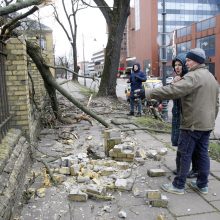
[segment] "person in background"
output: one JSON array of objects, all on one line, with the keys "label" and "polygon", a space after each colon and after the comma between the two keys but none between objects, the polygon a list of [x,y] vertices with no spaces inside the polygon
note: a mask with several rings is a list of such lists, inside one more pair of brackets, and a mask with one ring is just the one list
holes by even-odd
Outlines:
[{"label": "person in background", "polygon": [[171,183],[164,183],[161,187],[164,191],[176,194],[185,194],[185,186],[187,175],[189,171],[193,152],[196,148],[197,157],[198,173],[197,179],[190,182],[190,187],[203,194],[208,194],[208,177],[210,170],[210,161],[208,151],[210,133],[214,129],[215,121],[218,113],[219,105],[218,94],[219,96],[219,86],[214,76],[210,73],[205,64],[206,55],[203,49],[199,48],[193,48],[186,55],[186,65],[188,69],[188,73],[180,80],[172,84],[158,88],[144,91],[147,99],[159,99],[163,100],[181,98],[182,112],[181,116],[180,133],[178,143],[178,149],[181,153],[180,164],[180,169],[177,175]]},{"label": "person in background", "polygon": [[[180,130],[181,107],[181,99],[175,99],[173,100],[172,117],[172,125],[171,138],[172,146],[178,147],[178,142]],[[182,79],[182,78],[188,71],[188,70],[186,66],[186,53],[182,53],[178,55],[172,60],[172,66],[174,70],[175,74],[173,82],[174,83]],[[198,174],[197,169],[198,169],[196,165],[196,153],[194,150],[192,157],[192,168],[190,172],[188,173],[187,178],[192,178],[197,177]],[[179,151],[177,149],[176,160],[176,168],[173,172],[176,176],[179,171],[180,167],[180,159],[181,155]]]},{"label": "person in background", "polygon": [[144,95],[143,92],[142,82],[145,82],[146,80],[146,74],[143,73],[140,69],[140,65],[139,63],[135,63],[133,66],[132,71],[129,80],[128,79],[127,83],[130,83],[131,87],[130,96],[130,112],[127,114],[130,116],[134,116],[134,103],[136,98],[137,100],[138,106],[138,112],[136,116],[139,117],[141,116],[142,110],[142,103],[141,96]]}]

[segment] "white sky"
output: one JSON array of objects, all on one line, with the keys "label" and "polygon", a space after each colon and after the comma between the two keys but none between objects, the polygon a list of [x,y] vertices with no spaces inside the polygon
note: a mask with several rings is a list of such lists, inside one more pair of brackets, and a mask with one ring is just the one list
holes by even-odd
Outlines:
[{"label": "white sky", "polygon": [[[106,28],[106,24],[105,19],[100,10],[96,8],[86,8],[88,9],[81,10],[77,13],[78,23],[77,45],[78,55],[78,61],[83,61],[83,35],[84,37],[84,44],[85,60],[90,60],[93,53],[101,49],[106,46],[107,39]],[[52,7],[48,6],[40,9],[41,22],[46,25],[53,29],[53,33],[55,48],[55,56],[65,56],[69,57],[70,51],[70,45],[64,32],[58,24],[53,17],[52,12]],[[65,18],[62,14],[62,9],[60,9],[58,14]]]}]

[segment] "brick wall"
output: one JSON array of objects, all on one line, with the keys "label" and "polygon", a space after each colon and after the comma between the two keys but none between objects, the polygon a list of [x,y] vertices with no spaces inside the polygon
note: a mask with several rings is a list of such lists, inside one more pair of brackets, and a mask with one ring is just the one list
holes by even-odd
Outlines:
[{"label": "brick wall", "polygon": [[10,114],[13,115],[12,122],[12,127],[17,128],[21,128],[26,131],[30,130],[29,129],[29,119],[31,118],[30,111],[29,89],[28,80],[27,64],[26,45],[24,40],[22,39],[11,38],[8,42],[6,46],[6,50],[7,56],[5,67],[6,71],[6,76],[8,96],[10,110]]}]

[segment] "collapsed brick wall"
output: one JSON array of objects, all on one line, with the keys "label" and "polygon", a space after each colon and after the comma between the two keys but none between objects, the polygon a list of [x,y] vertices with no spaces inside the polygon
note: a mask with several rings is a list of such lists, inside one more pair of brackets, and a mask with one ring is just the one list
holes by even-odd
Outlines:
[{"label": "collapsed brick wall", "polygon": [[26,174],[31,165],[31,159],[30,155],[31,150],[30,145],[26,139],[22,134],[21,130],[17,129],[11,129],[7,134],[3,140],[0,146],[0,220],[9,220],[14,212],[15,212],[14,208],[18,205],[21,200],[22,195],[24,190],[24,185]]}]

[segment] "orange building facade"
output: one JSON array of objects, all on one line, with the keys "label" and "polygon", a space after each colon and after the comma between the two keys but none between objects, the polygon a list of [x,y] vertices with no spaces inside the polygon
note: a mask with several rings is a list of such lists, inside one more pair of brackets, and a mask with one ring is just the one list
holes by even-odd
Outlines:
[{"label": "orange building facade", "polygon": [[[200,47],[204,49],[208,58],[207,63],[211,72],[215,75],[220,83],[220,30],[220,15],[214,16],[220,12],[219,6],[217,7],[219,1],[215,0],[212,4],[204,1],[198,4],[194,1],[188,0],[180,1],[166,0],[166,31],[170,38],[170,44],[167,48],[167,53],[166,74],[168,75],[172,74],[171,60],[175,55],[175,50],[177,53],[186,52],[192,48],[196,47]],[[133,7],[131,7],[130,15],[127,22],[127,66],[131,66],[132,62],[131,61],[139,62],[142,66],[142,70],[150,75],[159,77],[162,76],[159,46],[157,41],[158,35],[161,30],[162,11],[161,0],[156,1],[136,0]],[[207,24],[209,19],[214,20],[212,25],[207,28]],[[182,34],[184,28],[186,33],[187,34]],[[179,48],[183,46],[183,50]],[[201,9],[201,4],[204,7]]]},{"label": "orange building facade", "polygon": [[[205,50],[207,58],[206,63],[209,68],[209,69],[217,79],[220,84],[220,15],[216,16],[196,23],[194,23],[190,26],[180,29],[176,30],[175,39],[175,41],[177,53],[183,52],[187,52],[188,50],[192,48],[199,47]],[[191,31],[188,35],[187,33],[187,29]],[[182,32],[183,34],[180,33]],[[185,36],[180,36],[183,35]]]}]

